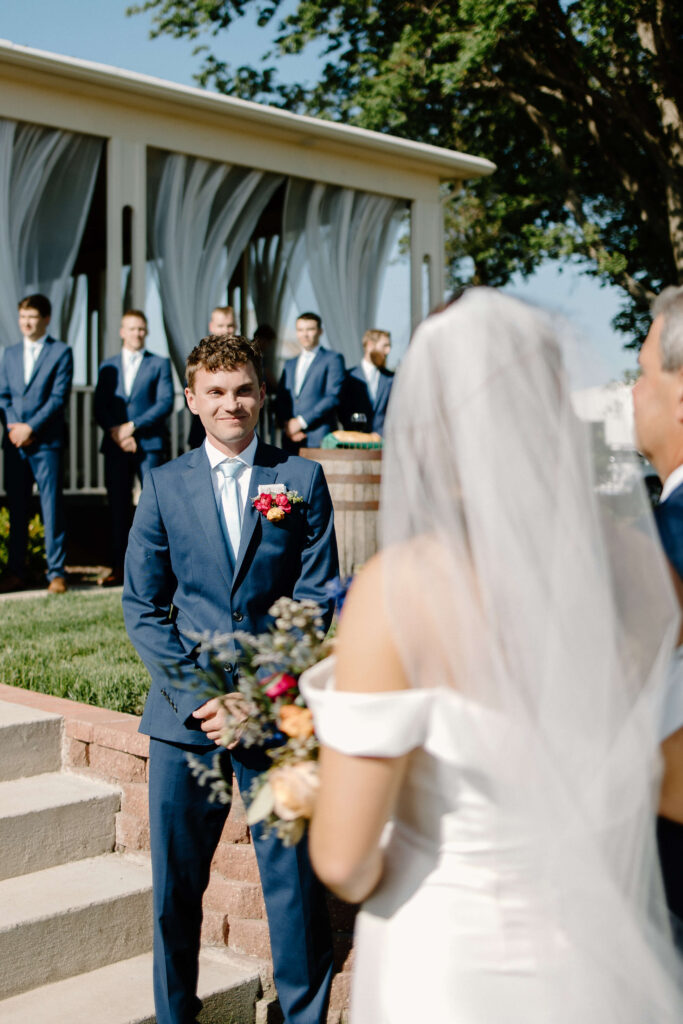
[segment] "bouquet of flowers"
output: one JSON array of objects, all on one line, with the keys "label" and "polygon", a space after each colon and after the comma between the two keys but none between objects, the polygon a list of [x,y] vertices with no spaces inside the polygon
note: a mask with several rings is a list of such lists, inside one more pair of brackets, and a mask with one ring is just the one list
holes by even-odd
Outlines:
[{"label": "bouquet of flowers", "polygon": [[[208,698],[219,697],[229,715],[229,723],[220,741],[226,748],[238,741],[246,746],[257,745],[265,749],[273,763],[255,782],[246,799],[248,825],[264,822],[264,834],[274,831],[285,845],[294,845],[302,838],[312,813],[318,786],[318,741],[315,735],[312,715],[299,691],[298,680],[302,673],[332,653],[333,639],[326,638],[321,610],[315,602],[282,597],[268,610],[275,622],[268,631],[257,636],[241,631],[225,635],[199,637],[200,648],[210,654],[213,671],[203,674],[205,685],[202,692]],[[191,769],[201,785],[209,785],[212,792],[209,799],[227,802],[231,794],[231,780],[224,778],[218,754],[209,770],[188,754]],[[225,694],[224,666],[235,660],[235,645],[238,649],[237,693]],[[340,604],[348,584],[332,584],[331,593]]]}]

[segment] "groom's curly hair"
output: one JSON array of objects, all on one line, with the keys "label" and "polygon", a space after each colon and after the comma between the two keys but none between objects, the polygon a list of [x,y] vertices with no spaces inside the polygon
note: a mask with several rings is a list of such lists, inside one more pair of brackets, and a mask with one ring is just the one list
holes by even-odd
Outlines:
[{"label": "groom's curly hair", "polygon": [[196,372],[202,368],[210,372],[216,372],[220,370],[232,370],[250,362],[255,370],[260,384],[264,381],[264,370],[261,349],[258,343],[244,336],[222,334],[224,335],[209,335],[203,338],[188,355],[185,368],[187,386],[193,390]]}]

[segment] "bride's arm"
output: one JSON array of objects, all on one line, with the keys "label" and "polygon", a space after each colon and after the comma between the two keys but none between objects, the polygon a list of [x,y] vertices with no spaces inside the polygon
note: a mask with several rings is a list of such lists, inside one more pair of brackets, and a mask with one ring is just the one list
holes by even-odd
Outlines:
[{"label": "bride's arm", "polygon": [[[321,784],[310,832],[310,851],[314,867],[321,880],[340,897],[350,902],[360,902],[374,889],[381,875],[382,863],[379,842],[383,828],[393,809],[404,772],[406,757],[384,758],[348,756],[323,746],[320,759]],[[344,691],[374,692],[406,689],[407,683],[399,657],[390,635],[384,609],[382,586],[381,557],[375,557],[360,573],[348,594],[341,619],[336,647],[336,689]]]}]

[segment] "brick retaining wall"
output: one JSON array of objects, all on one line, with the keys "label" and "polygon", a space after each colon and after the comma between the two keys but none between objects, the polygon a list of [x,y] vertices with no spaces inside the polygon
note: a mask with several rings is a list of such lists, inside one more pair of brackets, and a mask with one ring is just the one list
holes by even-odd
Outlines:
[{"label": "brick retaining wall", "polygon": [[[63,764],[67,769],[114,783],[121,788],[121,808],[116,819],[116,849],[122,852],[149,852],[149,825],[147,800],[148,738],[138,733],[138,717],[0,684],[0,700],[22,704],[61,715],[64,719]],[[233,804],[214,858],[209,885],[204,900],[203,943],[213,945],[225,945],[235,952],[270,962],[269,933],[255,855],[242,802],[235,785]],[[330,910],[334,933],[336,968],[327,1024],[338,1024],[344,1018],[348,1000],[351,958],[351,941],[355,908],[330,897]],[[272,994],[272,978],[267,968],[263,974],[265,995]]]}]

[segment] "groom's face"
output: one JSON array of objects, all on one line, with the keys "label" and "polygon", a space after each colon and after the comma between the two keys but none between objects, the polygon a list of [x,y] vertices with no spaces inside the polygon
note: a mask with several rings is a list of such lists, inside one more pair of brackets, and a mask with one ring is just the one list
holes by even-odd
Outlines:
[{"label": "groom's face", "polygon": [[265,384],[260,384],[257,373],[251,362],[239,366],[212,371],[200,367],[195,374],[192,388],[186,388],[185,393],[189,409],[200,418],[210,442],[219,450],[226,454],[238,455],[251,442],[265,398]]}]

